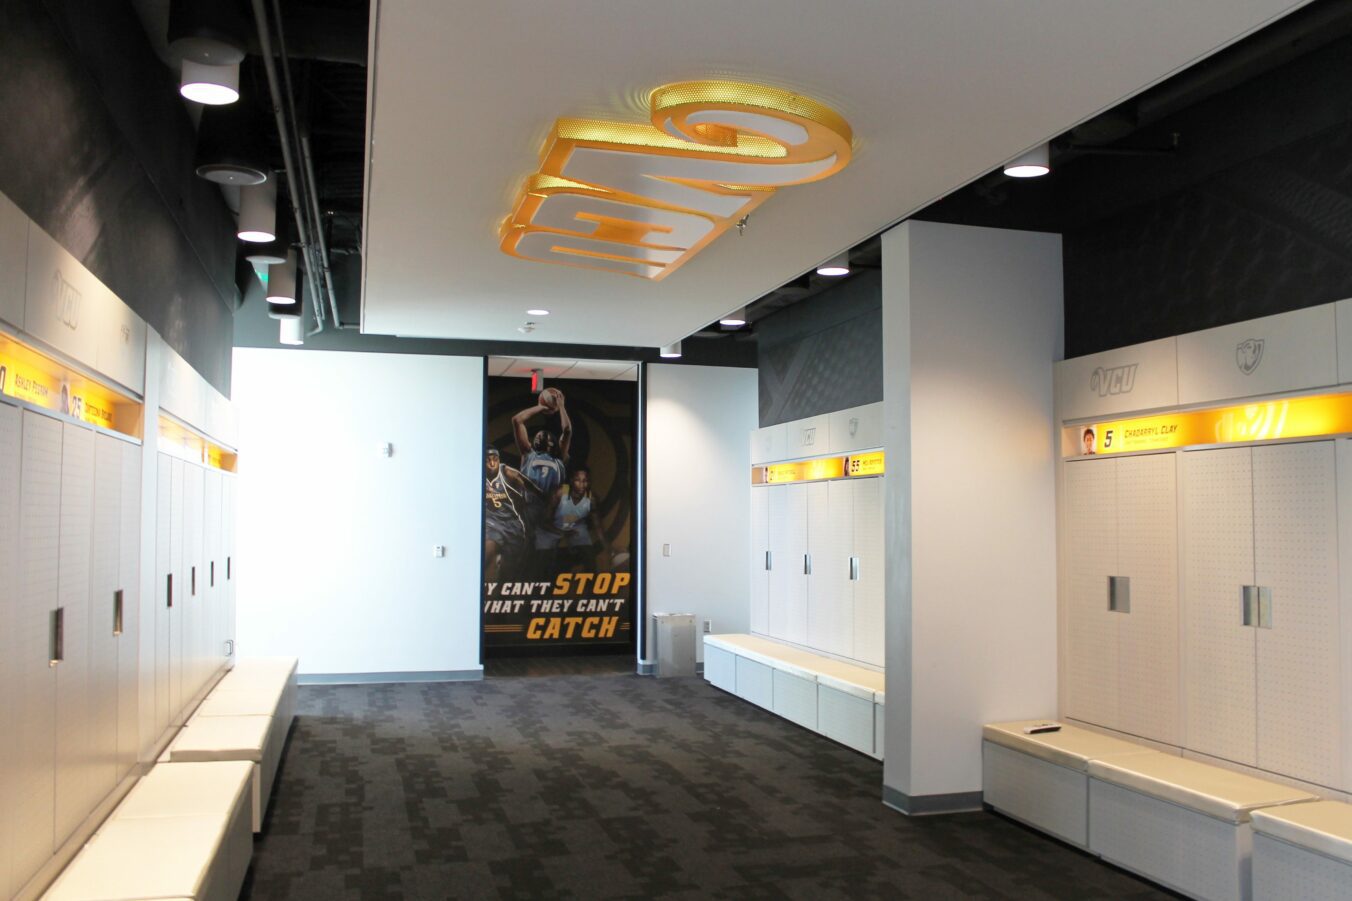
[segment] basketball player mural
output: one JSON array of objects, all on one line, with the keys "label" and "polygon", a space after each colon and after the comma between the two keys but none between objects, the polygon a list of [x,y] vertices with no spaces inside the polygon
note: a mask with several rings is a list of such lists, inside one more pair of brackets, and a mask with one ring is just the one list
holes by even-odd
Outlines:
[{"label": "basketball player mural", "polygon": [[539,494],[538,489],[519,471],[501,463],[499,451],[495,447],[487,446],[485,454],[485,524],[484,569],[485,579],[497,579],[501,570],[510,570],[519,563],[527,546],[526,526],[521,514],[526,496],[532,493]]}]

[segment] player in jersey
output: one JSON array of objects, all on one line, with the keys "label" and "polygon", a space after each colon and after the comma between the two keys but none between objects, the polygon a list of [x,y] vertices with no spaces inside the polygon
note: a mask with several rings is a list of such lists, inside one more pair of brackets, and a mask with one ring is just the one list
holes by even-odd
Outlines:
[{"label": "player in jersey", "polygon": [[[517,447],[522,456],[521,471],[541,492],[543,497],[550,498],[566,480],[566,468],[573,430],[562,392],[555,388],[547,388],[539,394],[539,403],[517,413],[512,420],[513,431]],[[560,420],[560,433],[558,437],[546,429],[538,429],[533,436],[528,434],[527,422],[540,413],[557,413]]]},{"label": "player in jersey", "polygon": [[526,546],[526,527],[520,512],[525,495],[538,490],[520,471],[501,464],[499,450],[489,445],[486,449],[484,477],[484,581],[497,581],[501,570],[512,568],[519,561]]},{"label": "player in jersey", "polygon": [[593,569],[593,564],[600,569],[609,568],[596,560],[596,550],[604,541],[590,489],[589,472],[584,466],[571,473],[569,485],[559,487],[550,501],[547,528],[542,527],[536,534],[536,549],[555,552],[555,572],[563,572],[580,568],[585,571]]}]

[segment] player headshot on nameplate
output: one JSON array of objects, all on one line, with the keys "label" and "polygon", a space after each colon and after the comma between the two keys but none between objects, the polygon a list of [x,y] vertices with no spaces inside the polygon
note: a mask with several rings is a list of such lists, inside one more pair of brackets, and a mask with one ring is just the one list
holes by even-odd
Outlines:
[{"label": "player headshot on nameplate", "polygon": [[1092,455],[1096,454],[1096,434],[1093,427],[1087,427],[1083,430],[1082,437],[1082,453],[1085,455]]}]

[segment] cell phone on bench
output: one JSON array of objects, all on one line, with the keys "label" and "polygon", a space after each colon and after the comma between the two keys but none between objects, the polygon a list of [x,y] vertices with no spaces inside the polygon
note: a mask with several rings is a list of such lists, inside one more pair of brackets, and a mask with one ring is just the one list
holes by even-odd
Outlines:
[{"label": "cell phone on bench", "polygon": [[1023,729],[1024,734],[1032,735],[1039,734],[1057,732],[1062,728],[1059,723],[1047,722],[1032,725]]}]

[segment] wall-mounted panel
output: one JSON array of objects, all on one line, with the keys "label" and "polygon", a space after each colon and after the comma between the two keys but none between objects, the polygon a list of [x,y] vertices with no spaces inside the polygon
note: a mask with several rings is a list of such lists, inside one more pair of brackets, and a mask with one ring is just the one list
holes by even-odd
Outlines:
[{"label": "wall-mounted panel", "polygon": [[1334,385],[1338,380],[1338,356],[1334,304],[1318,306],[1178,336],[1178,402],[1185,405]]},{"label": "wall-mounted panel", "polygon": [[30,224],[28,235],[27,272],[25,297],[24,330],[80,363],[97,368],[101,312],[110,298],[109,291],[79,261],[39,228]]},{"label": "wall-mounted panel", "polygon": [[1138,410],[1175,406],[1178,402],[1177,357],[1177,338],[1169,338],[1063,361],[1055,365],[1060,419],[1067,420]]},{"label": "wall-mounted panel", "polygon": [[99,316],[95,366],[98,371],[140,394],[144,393],[144,382],[147,332],[145,322],[128,306],[109,292],[106,296]]},{"label": "wall-mounted panel", "polygon": [[17,328],[23,326],[27,263],[28,221],[21,211],[1,193],[0,195],[0,319]]},{"label": "wall-mounted panel", "polygon": [[830,428],[830,452],[840,453],[875,448],[883,445],[883,411],[881,401],[835,412],[829,414]]},{"label": "wall-mounted panel", "polygon": [[786,455],[791,458],[804,457],[828,453],[830,448],[830,417],[824,414],[786,423]]},{"label": "wall-mounted panel", "polygon": [[160,386],[160,407],[183,422],[200,430],[206,430],[208,388],[206,383],[186,361],[169,347],[165,346],[160,353],[162,364]]},{"label": "wall-mounted panel", "polygon": [[1336,324],[1338,368],[1338,380],[1340,384],[1352,383],[1352,299],[1339,300],[1334,304]]},{"label": "wall-mounted panel", "polygon": [[787,443],[787,424],[781,424],[769,426],[753,430],[750,434],[751,446],[751,463],[762,463],[784,459],[786,455]]}]

